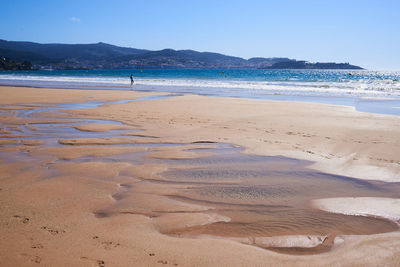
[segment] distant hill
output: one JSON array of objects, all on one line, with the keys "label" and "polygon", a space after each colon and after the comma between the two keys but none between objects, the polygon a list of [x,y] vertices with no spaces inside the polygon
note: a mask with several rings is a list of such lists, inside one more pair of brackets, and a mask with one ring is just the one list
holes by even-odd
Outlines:
[{"label": "distant hill", "polygon": [[209,52],[200,52],[192,50],[180,50],[166,49],[155,51],[140,49],[121,47],[104,43],[86,44],[43,44],[31,42],[8,41],[0,39],[0,56],[4,57],[17,61],[28,61],[32,63],[35,68],[70,69],[106,69],[129,68],[270,68],[284,62],[300,62],[287,58],[262,58],[260,57],[247,59]]},{"label": "distant hill", "polygon": [[224,55],[223,54],[207,52],[200,52],[192,50],[179,50],[167,49],[156,51],[141,49],[129,48],[116,46],[104,43],[88,44],[43,44],[31,42],[24,42],[0,40],[0,56],[20,61],[26,60],[31,62],[35,67],[40,68],[67,69],[78,69],[85,68],[90,69],[143,68],[254,68],[267,67],[277,62],[291,60],[287,58],[254,58],[247,60],[242,58]]},{"label": "distant hill", "polygon": [[95,44],[42,44],[31,42],[21,42],[0,40],[0,48],[12,50],[20,52],[29,52],[37,55],[41,55],[47,58],[61,60],[69,58],[71,59],[90,60],[96,60],[115,57],[117,56],[137,54],[149,52],[147,50],[130,48],[120,47],[100,42]]},{"label": "distant hill", "polygon": [[277,57],[269,58],[256,57],[248,59],[248,62],[253,65],[257,68],[266,68],[275,64],[279,62],[294,61],[287,58],[279,58]]},{"label": "distant hill", "polygon": [[297,61],[293,60],[295,61],[286,61],[278,62],[268,67],[265,68],[270,69],[364,69],[358,66],[352,65],[348,63],[331,63],[333,62],[325,63],[321,63],[319,62],[315,63],[311,63],[304,61]]},{"label": "distant hill", "polygon": [[0,57],[0,70],[31,70],[32,65],[31,64],[29,61],[25,61],[21,62],[12,60],[8,58],[2,57]]},{"label": "distant hill", "polygon": [[0,48],[0,56],[3,57],[11,59],[17,61],[22,61],[26,60],[32,62],[38,63],[38,64],[42,63],[47,64],[45,63],[55,62],[55,61],[43,55],[31,52],[14,50],[2,48]]},{"label": "distant hill", "polygon": [[191,50],[179,50],[166,49],[158,51],[152,51],[136,55],[127,56],[116,58],[119,62],[123,62],[127,65],[132,65],[142,67],[180,68],[226,68],[230,67],[235,68],[246,67],[250,67],[247,60],[237,57],[228,56],[216,53],[204,52],[199,52]]}]

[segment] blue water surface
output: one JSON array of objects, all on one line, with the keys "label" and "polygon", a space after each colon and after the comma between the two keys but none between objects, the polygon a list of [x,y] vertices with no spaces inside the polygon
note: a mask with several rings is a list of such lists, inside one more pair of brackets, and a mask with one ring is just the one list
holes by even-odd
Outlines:
[{"label": "blue water surface", "polygon": [[[53,88],[129,90],[161,92],[171,92],[177,94],[194,94],[221,97],[230,97],[292,101],[316,102],[352,106],[361,111],[388,114],[400,115],[400,71],[342,70],[276,70],[254,69],[116,69],[114,70],[49,70],[27,71],[6,71],[0,72],[0,85],[28,86]],[[134,75],[135,85],[131,88],[129,76]]]}]

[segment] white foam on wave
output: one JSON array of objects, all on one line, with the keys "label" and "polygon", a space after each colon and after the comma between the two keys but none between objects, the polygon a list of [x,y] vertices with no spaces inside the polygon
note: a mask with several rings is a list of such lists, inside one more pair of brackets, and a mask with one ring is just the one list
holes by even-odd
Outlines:
[{"label": "white foam on wave", "polygon": [[[285,92],[290,93],[298,92],[299,93],[332,95],[337,96],[349,95],[367,97],[400,97],[400,82],[381,80],[375,81],[357,80],[353,80],[345,82],[308,82],[292,80],[284,81],[257,81],[235,80],[188,79],[167,79],[135,78],[135,85],[166,87],[195,88],[237,89],[242,89],[259,91],[279,92],[284,94]],[[0,76],[0,81],[23,82],[51,82],[63,85],[74,84],[76,85],[81,84],[119,86],[125,86],[129,85],[129,79],[125,77],[79,76],[63,76],[15,75],[5,74]]]}]

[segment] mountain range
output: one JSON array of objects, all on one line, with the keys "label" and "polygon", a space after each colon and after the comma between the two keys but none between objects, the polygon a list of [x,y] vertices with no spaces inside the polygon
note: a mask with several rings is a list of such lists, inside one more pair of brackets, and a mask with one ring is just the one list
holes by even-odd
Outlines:
[{"label": "mountain range", "polygon": [[[3,59],[7,59],[15,61],[30,61],[35,69],[110,69],[133,68],[265,68],[274,68],[280,64],[285,63],[281,66],[295,66],[291,68],[306,68],[300,66],[297,62],[305,62],[287,58],[265,58],[259,57],[247,59],[209,52],[200,52],[192,50],[181,50],[165,49],[156,51],[141,49],[122,47],[117,46],[100,42],[93,44],[43,44],[31,42],[12,41],[0,40],[0,55]],[[361,69],[360,67],[347,64],[341,64],[344,68],[349,69],[353,67]],[[333,63],[318,63],[321,64],[328,64],[332,68],[340,68]],[[309,65],[307,68],[314,68]]]}]

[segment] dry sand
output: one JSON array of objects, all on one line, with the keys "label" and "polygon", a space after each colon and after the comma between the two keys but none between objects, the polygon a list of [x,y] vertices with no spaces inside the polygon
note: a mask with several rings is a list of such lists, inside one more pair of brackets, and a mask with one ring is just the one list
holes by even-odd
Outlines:
[{"label": "dry sand", "polygon": [[313,200],[312,204],[318,208],[329,212],[346,214],[350,215],[367,216],[374,216],[386,218],[400,223],[400,199],[388,198],[360,197],[353,197],[351,198],[337,198],[319,199]]},{"label": "dry sand", "polygon": [[126,104],[105,106],[99,109],[94,109],[72,112],[76,115],[108,119],[116,118],[127,124],[139,124],[145,131],[141,134],[160,137],[159,142],[165,141],[183,143],[202,141],[224,142],[236,144],[246,148],[246,152],[262,155],[282,155],[316,162],[312,167],[316,169],[331,173],[350,176],[362,179],[378,180],[392,182],[400,182],[400,117],[357,112],[351,107],[347,107],[309,103],[284,102],[221,98],[211,98],[199,96],[186,95],[178,97],[148,102],[134,102]]},{"label": "dry sand", "polygon": [[[210,155],[200,151],[209,142],[223,142],[243,146],[247,152],[262,155],[280,155],[313,161],[312,167],[329,173],[353,176],[359,179],[400,182],[400,117],[355,112],[353,108],[319,104],[218,98],[185,95],[180,97],[103,106],[95,109],[69,111],[70,118],[90,118],[121,121],[128,128],[140,128],[145,138],[129,137],[90,138],[72,140],[64,139],[60,143],[76,146],[46,146],[48,140],[36,139],[22,140],[19,136],[0,138],[0,258],[2,266],[148,266],[162,265],[183,266],[263,266],[267,265],[290,266],[298,265],[305,266],[400,266],[400,232],[366,235],[336,237],[334,247],[323,254],[295,256],[278,253],[227,238],[179,238],[159,233],[177,227],[209,224],[217,222],[226,222],[231,219],[216,213],[212,205],[188,203],[166,197],[189,188],[186,184],[164,182],[157,174],[170,168],[164,165],[93,161],[72,161],[81,157],[98,157],[148,151],[148,148],[124,147],[123,144],[190,144],[180,149],[151,146],[148,158],[196,158]],[[43,119],[16,117],[16,111],[40,105],[81,102],[96,100],[105,101],[139,98],[151,94],[122,91],[95,91],[0,87],[2,110],[8,110],[9,115],[0,115],[0,131],[5,134],[14,134],[19,129],[22,135],[31,124],[47,122]],[[323,236],[292,235],[255,240],[262,246],[319,246]],[[330,201],[329,211],[347,213],[344,199]],[[104,125],[80,129],[103,133],[116,128]],[[350,202],[349,209],[354,213],[359,203]],[[48,123],[58,122],[57,119],[47,119]],[[115,150],[106,146],[116,144]],[[193,152],[193,147],[201,152]]]}]

